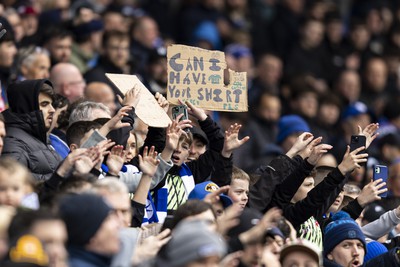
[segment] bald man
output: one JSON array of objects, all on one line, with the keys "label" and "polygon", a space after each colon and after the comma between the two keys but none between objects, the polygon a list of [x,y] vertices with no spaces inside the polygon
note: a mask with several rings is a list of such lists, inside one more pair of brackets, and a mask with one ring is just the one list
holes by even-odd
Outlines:
[{"label": "bald man", "polygon": [[66,97],[72,103],[78,99],[83,97],[86,84],[84,79],[78,68],[74,65],[70,63],[58,63],[51,68],[50,79],[54,86],[56,93],[60,94]]},{"label": "bald man", "polygon": [[115,96],[115,95],[112,89],[108,84],[100,82],[92,82],[87,85],[87,86],[85,90],[85,98],[88,100],[95,102],[102,103],[107,106],[110,110],[111,114],[115,114],[116,109]]}]

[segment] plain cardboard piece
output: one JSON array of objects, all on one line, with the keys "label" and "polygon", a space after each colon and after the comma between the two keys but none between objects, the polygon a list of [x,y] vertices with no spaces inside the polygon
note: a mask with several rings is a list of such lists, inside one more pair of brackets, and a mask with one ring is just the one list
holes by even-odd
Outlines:
[{"label": "plain cardboard piece", "polygon": [[173,45],[168,47],[167,53],[168,63],[168,79],[167,98],[170,103],[178,105],[181,99],[183,102],[188,101],[198,107],[209,110],[236,112],[248,111],[247,88],[247,77],[245,72],[235,72],[229,69],[229,85],[224,85],[224,71],[226,68],[225,54],[220,51],[212,51],[199,48],[182,45]]},{"label": "plain cardboard piece", "polygon": [[115,74],[110,73],[106,73],[106,77],[112,81],[123,94],[125,94],[131,89],[136,86],[139,87],[139,91],[140,97],[139,102],[135,110],[135,113],[143,122],[152,127],[160,127],[164,128],[171,124],[171,120],[165,111],[159,105],[154,97],[151,93],[135,75]]}]

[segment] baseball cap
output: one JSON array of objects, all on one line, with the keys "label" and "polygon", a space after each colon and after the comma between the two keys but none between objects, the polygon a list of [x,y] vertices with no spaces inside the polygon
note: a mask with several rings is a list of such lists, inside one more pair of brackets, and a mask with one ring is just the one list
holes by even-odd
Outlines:
[{"label": "baseball cap", "polygon": [[[192,191],[190,193],[188,199],[198,199],[203,200],[208,194],[213,192],[219,189],[218,185],[210,181],[207,181],[196,185]],[[229,206],[233,203],[229,196],[223,195],[225,194],[220,194],[220,199],[224,207],[225,208]]]},{"label": "baseball cap", "polygon": [[321,250],[314,244],[307,240],[302,239],[298,239],[293,241],[289,241],[282,249],[280,253],[280,262],[282,263],[284,260],[290,253],[295,252],[303,252],[307,254],[313,258],[319,265],[320,266],[322,266],[322,259]]}]

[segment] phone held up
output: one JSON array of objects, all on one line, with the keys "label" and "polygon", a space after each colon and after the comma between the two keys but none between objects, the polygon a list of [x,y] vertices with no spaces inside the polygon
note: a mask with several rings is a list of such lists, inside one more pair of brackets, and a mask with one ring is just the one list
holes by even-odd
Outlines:
[{"label": "phone held up", "polygon": [[[175,119],[181,114],[183,114],[179,121],[185,120],[189,119],[187,107],[186,105],[179,105],[172,108],[172,118]],[[190,132],[190,128],[187,128],[183,130],[186,132]]]},{"label": "phone held up", "polygon": [[[358,148],[364,146],[365,148],[366,144],[366,137],[362,135],[352,135],[351,138],[350,147],[350,151],[353,151]],[[365,149],[364,152],[362,151],[358,153],[364,153],[365,151]]]},{"label": "phone held up", "polygon": [[180,118],[180,122],[182,120],[185,120],[189,118],[188,115],[187,106],[185,105],[179,105],[172,108],[172,115],[173,119],[175,119],[181,114],[185,114]]},{"label": "phone held up", "polygon": [[[374,165],[373,170],[373,181],[375,181],[379,179],[382,179],[382,183],[383,182],[387,183],[388,175],[388,170],[387,166],[381,165]],[[383,198],[387,197],[387,190],[386,192],[379,195],[379,196]],[[385,186],[380,189],[388,188],[387,187],[387,185],[385,185]]]}]

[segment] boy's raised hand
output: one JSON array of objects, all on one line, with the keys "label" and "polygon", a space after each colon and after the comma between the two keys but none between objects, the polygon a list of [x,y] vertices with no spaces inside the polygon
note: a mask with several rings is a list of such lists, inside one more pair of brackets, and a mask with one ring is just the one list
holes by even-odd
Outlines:
[{"label": "boy's raised hand", "polygon": [[299,155],[304,159],[309,158],[311,154],[315,147],[321,143],[322,139],[322,137],[318,137],[313,140],[307,145],[306,144],[305,148],[299,151],[298,154]]},{"label": "boy's raised hand", "polygon": [[322,144],[315,146],[311,152],[311,153],[307,160],[311,165],[316,165],[323,154],[327,153],[332,147],[331,145],[327,144]]},{"label": "boy's raised hand", "polygon": [[153,146],[152,146],[149,151],[147,146],[146,146],[143,151],[143,156],[139,154],[139,168],[143,175],[148,175],[149,177],[153,177],[157,170],[158,164],[159,166],[160,161],[157,157],[157,151],[155,151],[155,147]]},{"label": "boy's raised hand", "polygon": [[366,153],[361,154],[357,154],[365,149],[365,147],[363,146],[354,150],[354,151],[350,152],[350,148],[351,147],[347,146],[347,149],[342,161],[338,166],[339,171],[344,175],[351,172],[356,168],[360,168],[361,167],[359,164],[367,161],[368,154]]},{"label": "boy's raised hand", "polygon": [[207,115],[203,109],[197,107],[190,103],[191,102],[186,101],[186,103],[183,103],[180,99],[179,102],[183,105],[187,105],[188,113],[196,118],[200,121],[202,121],[206,120],[207,116]]},{"label": "boy's raised hand", "polygon": [[366,150],[376,138],[376,137],[380,134],[376,132],[379,128],[379,124],[377,123],[372,123],[368,125],[363,129],[358,124],[359,135],[362,135],[366,137]]},{"label": "boy's raised hand", "polygon": [[75,164],[75,162],[79,160],[82,156],[83,157],[87,150],[86,148],[78,148],[70,152],[67,157],[63,160],[61,164],[56,171],[58,175],[64,178],[66,178],[73,168]]},{"label": "boy's raised hand", "polygon": [[98,147],[92,147],[88,149],[87,149],[84,154],[79,157],[79,159],[75,161],[74,168],[75,166],[75,171],[80,174],[85,174],[89,173],[92,169],[92,168],[96,166],[101,159],[101,153]]},{"label": "boy's raised hand", "polygon": [[100,154],[100,158],[96,165],[95,166],[96,169],[100,170],[101,168],[101,164],[103,163],[104,157],[110,153],[109,149],[115,145],[115,144],[116,143],[109,139],[105,140],[104,140],[98,143],[95,147],[99,149]]},{"label": "boy's raised hand", "polygon": [[363,208],[368,205],[368,204],[378,200],[381,200],[380,194],[387,192],[388,188],[383,188],[386,184],[382,179],[378,179],[374,181],[372,181],[364,187],[361,191],[361,192],[357,198],[357,201],[362,208],[363,206]]},{"label": "boy's raised hand", "polygon": [[310,143],[312,141],[314,136],[310,133],[309,132],[305,132],[300,135],[299,135],[294,144],[286,154],[287,156],[291,158],[298,154],[298,153],[306,148]]},{"label": "boy's raised hand", "polygon": [[108,173],[113,176],[117,176],[121,169],[125,161],[125,158],[127,153],[122,145],[116,145],[114,146],[113,146],[107,158],[106,164],[108,168]]},{"label": "boy's raised hand", "polygon": [[169,107],[169,103],[168,101],[163,95],[158,92],[155,95],[155,99],[156,99],[161,108],[163,108],[166,113],[168,112]]},{"label": "boy's raised hand", "polygon": [[177,148],[179,141],[180,136],[182,135],[183,131],[179,124],[180,123],[179,120],[183,115],[184,114],[181,114],[174,120],[172,122],[167,128],[166,133],[166,148],[170,150],[174,150]]},{"label": "boy's raised hand", "polygon": [[238,148],[248,141],[251,137],[247,136],[242,139],[238,139],[239,130],[243,126],[236,123],[233,126],[232,124],[226,132],[225,130],[225,138],[223,150],[221,152],[222,156],[226,158],[229,158],[234,150]]},{"label": "boy's raised hand", "polygon": [[135,86],[127,92],[124,97],[124,99],[122,99],[118,94],[117,96],[118,100],[122,106],[129,106],[135,108],[136,108],[138,103],[139,103],[140,97],[140,93],[139,95],[140,89],[140,88],[136,86]]}]

